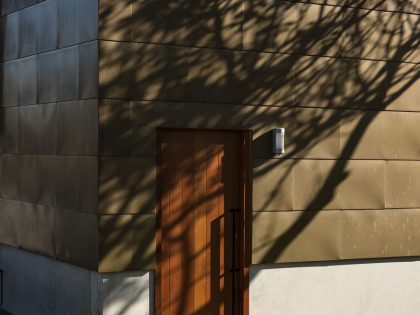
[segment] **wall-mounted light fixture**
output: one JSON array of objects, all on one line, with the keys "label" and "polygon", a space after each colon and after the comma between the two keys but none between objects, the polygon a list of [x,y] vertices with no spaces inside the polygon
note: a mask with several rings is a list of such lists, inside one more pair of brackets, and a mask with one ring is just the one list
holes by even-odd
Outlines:
[{"label": "wall-mounted light fixture", "polygon": [[284,142],[285,134],[285,129],[283,128],[276,128],[272,130],[273,148],[273,153],[276,154],[284,154],[285,150],[285,140]]}]

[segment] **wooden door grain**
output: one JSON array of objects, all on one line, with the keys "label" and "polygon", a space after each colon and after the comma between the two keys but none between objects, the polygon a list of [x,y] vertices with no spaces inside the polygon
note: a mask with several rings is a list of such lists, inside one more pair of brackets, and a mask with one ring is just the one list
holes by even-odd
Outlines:
[{"label": "wooden door grain", "polygon": [[160,130],[158,147],[159,155],[159,174],[158,178],[159,204],[158,258],[157,271],[156,310],[158,314],[169,315],[204,314],[214,315],[219,314],[244,314],[244,298],[246,280],[243,279],[245,267],[243,239],[244,225],[245,221],[242,213],[230,210],[243,208],[244,174],[243,170],[244,134],[236,131],[176,130]]}]

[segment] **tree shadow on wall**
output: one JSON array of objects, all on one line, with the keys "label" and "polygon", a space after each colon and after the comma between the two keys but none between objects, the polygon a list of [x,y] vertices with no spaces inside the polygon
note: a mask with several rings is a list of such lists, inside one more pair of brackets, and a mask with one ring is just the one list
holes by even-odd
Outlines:
[{"label": "tree shadow on wall", "polygon": [[[271,157],[268,132],[274,127],[287,127],[288,152],[274,163],[261,162],[253,173],[256,180],[277,168],[285,167],[284,174],[275,182],[259,210],[267,209],[281,189],[287,185],[285,181],[301,158],[324,158],[334,160],[315,195],[306,204],[299,218],[277,239],[264,248],[260,262],[276,261],[296,238],[333,199],[338,187],[349,175],[348,162],[354,155],[368,129],[385,109],[410,111],[417,109],[405,99],[419,79],[418,37],[419,15],[383,12],[382,3],[362,11],[351,8],[352,1],[341,7],[313,5],[281,1],[195,1],[181,0],[177,1],[131,1],[111,2],[101,9],[102,38],[114,40],[101,43],[100,74],[102,102],[100,106],[101,132],[101,176],[100,207],[103,213],[126,214],[141,212],[152,222],[155,205],[155,182],[153,166],[157,127],[177,127],[255,129],[254,158],[268,161]],[[111,217],[100,227],[104,231],[113,231],[112,236],[104,238],[101,258],[105,261],[120,257],[129,250],[131,254],[123,268],[134,269],[153,264],[155,255],[146,249],[154,247],[153,227],[137,234],[132,230],[145,229],[143,224],[136,225],[141,214],[136,214],[123,224],[119,217]],[[352,126],[343,141],[337,141],[341,126]]]}]

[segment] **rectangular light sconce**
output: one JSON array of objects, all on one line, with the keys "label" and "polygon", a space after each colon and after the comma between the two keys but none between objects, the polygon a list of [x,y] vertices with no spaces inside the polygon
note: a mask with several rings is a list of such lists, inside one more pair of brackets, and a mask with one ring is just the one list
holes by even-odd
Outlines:
[{"label": "rectangular light sconce", "polygon": [[272,130],[273,148],[273,153],[276,154],[284,154],[285,150],[285,140],[284,142],[285,134],[285,129],[283,128],[276,128]]}]

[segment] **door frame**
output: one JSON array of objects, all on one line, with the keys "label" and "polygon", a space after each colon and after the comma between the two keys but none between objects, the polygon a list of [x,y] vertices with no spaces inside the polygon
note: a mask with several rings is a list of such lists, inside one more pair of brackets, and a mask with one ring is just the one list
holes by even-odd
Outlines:
[{"label": "door frame", "polygon": [[240,169],[242,174],[240,183],[241,189],[240,193],[241,197],[241,211],[243,223],[239,239],[240,253],[239,262],[241,266],[240,278],[239,285],[242,292],[242,300],[239,305],[241,315],[249,315],[249,267],[251,263],[252,247],[251,248],[252,232],[252,130],[244,129],[183,128],[174,128],[158,127],[156,130],[156,207],[157,211],[156,216],[156,264],[154,280],[154,310],[156,315],[161,315],[161,283],[160,278],[162,265],[161,260],[161,243],[162,237],[161,214],[161,198],[160,183],[162,170],[160,145],[161,141],[161,134],[166,131],[186,131],[233,132],[240,133],[242,142],[240,155],[241,157]]}]

